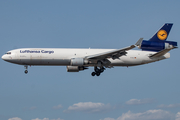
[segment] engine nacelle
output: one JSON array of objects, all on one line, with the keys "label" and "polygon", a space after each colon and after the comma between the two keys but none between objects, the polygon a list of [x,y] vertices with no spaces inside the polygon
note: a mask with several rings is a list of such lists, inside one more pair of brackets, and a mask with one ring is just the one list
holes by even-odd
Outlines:
[{"label": "engine nacelle", "polygon": [[72,58],[71,60],[71,64],[70,62],[71,66],[83,66],[84,64],[88,64],[88,61],[82,58]]},{"label": "engine nacelle", "polygon": [[173,46],[177,46],[177,42],[167,41],[160,42],[148,41],[143,40],[140,46],[138,47],[143,50],[154,51],[160,51],[164,49],[174,48],[173,47]]},{"label": "engine nacelle", "polygon": [[87,69],[89,69],[83,66],[67,66],[67,72],[77,72]]}]

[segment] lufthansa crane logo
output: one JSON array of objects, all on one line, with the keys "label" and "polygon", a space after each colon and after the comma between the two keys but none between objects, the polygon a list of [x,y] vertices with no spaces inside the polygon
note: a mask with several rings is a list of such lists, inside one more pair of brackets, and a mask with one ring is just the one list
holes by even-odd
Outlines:
[{"label": "lufthansa crane logo", "polygon": [[165,40],[167,37],[167,32],[164,30],[160,30],[159,32],[158,30],[157,37],[161,40]]}]

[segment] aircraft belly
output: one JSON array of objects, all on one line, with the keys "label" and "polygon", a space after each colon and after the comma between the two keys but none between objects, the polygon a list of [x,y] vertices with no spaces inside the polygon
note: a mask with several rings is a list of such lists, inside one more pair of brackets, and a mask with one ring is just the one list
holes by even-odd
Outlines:
[{"label": "aircraft belly", "polygon": [[68,59],[40,59],[42,60],[36,59],[34,59],[30,61],[29,64],[30,65],[61,65],[59,66],[64,65],[70,65],[70,60]]},{"label": "aircraft belly", "polygon": [[10,62],[22,65],[60,65],[58,66],[65,65],[70,65],[70,60],[68,59],[30,59],[32,60],[26,59],[16,59],[18,60],[14,60]]},{"label": "aircraft belly", "polygon": [[123,66],[124,65],[124,61],[123,61],[120,59],[114,59],[116,60],[111,59],[110,62],[111,62],[111,66]]},{"label": "aircraft belly", "polygon": [[129,53],[125,56],[119,57],[119,59],[114,59],[116,60],[111,59],[110,62],[111,60],[111,65],[114,66],[133,66],[142,64],[143,57],[141,53],[140,52],[136,52],[130,51],[132,52],[127,52]]},{"label": "aircraft belly", "polygon": [[128,59],[124,60],[115,60],[111,61],[111,65],[114,66],[133,66],[142,64],[142,60]]}]

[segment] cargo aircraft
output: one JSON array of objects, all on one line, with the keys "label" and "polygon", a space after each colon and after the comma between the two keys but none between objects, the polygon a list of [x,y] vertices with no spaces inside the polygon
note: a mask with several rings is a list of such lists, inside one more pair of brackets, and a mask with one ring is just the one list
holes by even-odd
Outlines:
[{"label": "cargo aircraft", "polygon": [[[170,53],[167,53],[172,49],[177,48],[177,42],[170,41],[166,41],[167,38],[173,24],[171,23],[165,23],[157,32],[153,37],[148,40],[143,40],[143,38],[141,38],[133,45],[124,48],[118,49],[77,49],[55,48],[23,48],[12,50],[9,51],[2,56],[3,60],[8,62],[25,66],[25,71],[26,75],[28,72],[28,66],[39,66],[43,65],[48,66],[66,66],[67,68],[67,72],[77,72],[82,71],[88,69],[88,67],[94,67],[94,71],[90,74],[93,76],[99,76],[100,74],[104,72],[105,68],[111,68],[117,66],[135,66],[149,63],[154,62],[161,60],[166,59],[170,57]],[[130,50],[134,48],[137,47],[142,50]]]}]

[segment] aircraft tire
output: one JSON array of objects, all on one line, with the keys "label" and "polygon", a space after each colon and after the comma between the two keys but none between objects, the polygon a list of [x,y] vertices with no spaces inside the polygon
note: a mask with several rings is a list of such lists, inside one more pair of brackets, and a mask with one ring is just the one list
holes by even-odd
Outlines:
[{"label": "aircraft tire", "polygon": [[28,72],[28,70],[25,70],[25,74],[29,73]]},{"label": "aircraft tire", "polygon": [[104,72],[104,69],[100,69],[101,73]]},{"label": "aircraft tire", "polygon": [[94,72],[92,72],[91,75],[94,76],[97,74]]},{"label": "aircraft tire", "polygon": [[100,76],[100,72],[97,72],[96,75],[99,76]]},{"label": "aircraft tire", "polygon": [[101,71],[97,68],[98,69],[95,69],[96,74],[97,73]]}]

